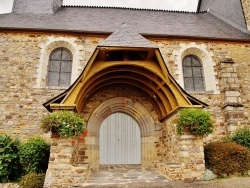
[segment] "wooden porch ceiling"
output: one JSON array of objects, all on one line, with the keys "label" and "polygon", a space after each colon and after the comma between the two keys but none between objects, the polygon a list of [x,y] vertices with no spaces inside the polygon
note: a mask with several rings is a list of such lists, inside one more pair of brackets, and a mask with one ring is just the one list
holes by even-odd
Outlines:
[{"label": "wooden porch ceiling", "polygon": [[144,93],[144,94],[152,104],[158,114],[159,120],[163,119],[165,117],[179,106],[189,106],[191,103],[182,92],[170,75],[158,49],[142,48],[106,48],[98,47],[85,68],[82,74],[68,92],[67,94],[61,102],[62,105],[68,106],[75,105],[78,112],[83,111],[89,101],[99,90],[114,84],[121,84],[131,87],[136,88]]}]

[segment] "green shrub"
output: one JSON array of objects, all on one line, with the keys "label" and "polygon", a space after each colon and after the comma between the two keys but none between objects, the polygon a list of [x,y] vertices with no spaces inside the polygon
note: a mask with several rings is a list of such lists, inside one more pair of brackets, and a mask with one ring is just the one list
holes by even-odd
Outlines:
[{"label": "green shrub", "polygon": [[249,127],[245,127],[240,129],[239,129],[235,132],[236,133],[232,135],[231,140],[237,143],[238,144],[239,144],[246,147],[250,150],[250,129]]},{"label": "green shrub", "polygon": [[20,146],[19,152],[20,162],[22,165],[26,174],[30,172],[41,173],[45,173],[48,167],[48,163],[50,152],[50,145],[43,139],[39,137],[34,137],[36,138],[31,138],[26,142],[22,143]]},{"label": "green shrub", "polygon": [[45,178],[45,174],[28,173],[28,174],[22,177],[20,183],[19,182],[20,188],[43,188],[43,186]]},{"label": "green shrub", "polygon": [[238,173],[242,174],[242,175],[250,169],[250,151],[245,147],[237,144],[233,142],[217,142],[215,143],[211,143],[207,145],[204,147],[205,159],[206,167],[211,170],[216,174],[221,177],[225,175],[230,175]]},{"label": "green shrub", "polygon": [[43,116],[41,123],[41,127],[44,131],[45,132],[51,131],[53,129],[57,132],[62,136],[67,137],[74,137],[78,135],[80,133],[84,131],[85,127],[85,125],[83,119],[77,114],[73,112],[69,111],[56,111],[58,112],[54,112],[45,116]]},{"label": "green shrub", "polygon": [[1,135],[0,136],[0,183],[8,182],[10,180],[15,180],[19,178],[21,173],[21,167],[19,162],[18,151],[19,142],[18,140],[14,140],[9,136],[5,134]]},{"label": "green shrub", "polygon": [[214,128],[212,119],[211,118],[210,113],[204,110],[196,108],[186,108],[179,111],[178,118],[176,121],[177,125],[177,130],[178,134],[182,134],[185,130],[194,134],[203,135],[208,134],[213,132],[213,128]]}]

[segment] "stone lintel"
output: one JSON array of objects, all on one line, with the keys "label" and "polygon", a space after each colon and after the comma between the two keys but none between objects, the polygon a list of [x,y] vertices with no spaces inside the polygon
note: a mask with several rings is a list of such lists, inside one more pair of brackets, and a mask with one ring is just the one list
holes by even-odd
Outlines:
[{"label": "stone lintel", "polygon": [[53,111],[63,110],[67,110],[77,112],[76,105],[72,105],[58,104],[50,104],[50,109]]},{"label": "stone lintel", "polygon": [[234,64],[235,63],[233,59],[229,58],[227,59],[223,59],[225,60],[220,61],[218,65],[225,64]]},{"label": "stone lintel", "polygon": [[226,109],[228,107],[235,107],[233,108],[243,107],[243,104],[241,103],[224,103],[224,106],[223,104],[222,109]]}]

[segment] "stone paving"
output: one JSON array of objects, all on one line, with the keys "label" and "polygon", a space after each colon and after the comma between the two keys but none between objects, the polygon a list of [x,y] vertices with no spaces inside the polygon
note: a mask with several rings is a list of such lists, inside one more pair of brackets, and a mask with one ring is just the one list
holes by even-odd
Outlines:
[{"label": "stone paving", "polygon": [[100,169],[91,171],[88,179],[85,185],[85,186],[96,185],[94,186],[103,185],[108,185],[115,184],[116,186],[119,184],[139,183],[142,182],[169,182],[169,178],[166,177],[160,174],[159,172],[152,168],[143,168],[139,165],[116,165],[108,166],[110,165],[105,165],[100,167]]}]

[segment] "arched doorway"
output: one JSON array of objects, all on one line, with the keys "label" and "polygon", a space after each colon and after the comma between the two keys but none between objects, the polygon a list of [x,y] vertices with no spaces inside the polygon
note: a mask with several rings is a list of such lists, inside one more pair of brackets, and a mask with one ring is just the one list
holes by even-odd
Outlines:
[{"label": "arched doorway", "polygon": [[117,112],[108,116],[102,123],[100,129],[100,164],[141,164],[141,135],[140,128],[137,122],[129,115],[125,113]]},{"label": "arched doorway", "polygon": [[[139,140],[141,154],[136,154],[141,157],[139,159],[141,161],[136,163],[145,166],[152,166],[154,161],[159,160],[157,155],[157,151],[154,143],[159,141],[159,135],[161,135],[161,130],[156,130],[156,126],[154,121],[151,115],[146,108],[139,103],[132,100],[128,98],[122,97],[117,97],[108,100],[104,102],[95,109],[91,115],[87,123],[88,135],[85,139],[87,146],[86,154],[88,155],[88,163],[90,168],[99,168],[99,164],[103,164],[100,154],[101,154],[100,149],[102,141],[100,141],[101,133],[103,125],[105,120],[110,118],[114,114],[121,113],[124,118],[126,116],[133,120],[139,128]],[[134,161],[132,164],[136,164]]]}]

